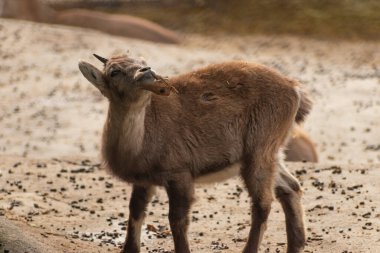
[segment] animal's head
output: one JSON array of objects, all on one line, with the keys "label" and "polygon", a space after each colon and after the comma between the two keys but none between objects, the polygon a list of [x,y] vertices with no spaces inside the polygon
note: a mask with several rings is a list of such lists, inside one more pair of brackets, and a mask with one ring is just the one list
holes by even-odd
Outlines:
[{"label": "animal's head", "polygon": [[138,60],[123,56],[114,57],[107,59],[94,54],[94,56],[104,64],[103,72],[89,63],[82,61],[79,62],[79,69],[86,78],[89,81],[106,97],[111,101],[119,102],[130,101],[136,101],[145,94],[152,92],[159,95],[170,95],[170,88],[166,86],[162,78],[155,73],[143,60]]}]

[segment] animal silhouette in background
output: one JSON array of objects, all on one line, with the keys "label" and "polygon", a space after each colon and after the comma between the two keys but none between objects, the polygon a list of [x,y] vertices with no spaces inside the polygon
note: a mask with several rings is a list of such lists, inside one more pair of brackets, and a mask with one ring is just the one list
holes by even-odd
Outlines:
[{"label": "animal silhouette in background", "polygon": [[314,143],[311,139],[301,127],[297,124],[293,128],[292,136],[289,141],[285,150],[285,160],[293,162],[309,162],[318,163],[318,154]]},{"label": "animal silhouette in background", "polygon": [[150,21],[140,18],[127,15],[122,15],[110,14],[102,12],[83,9],[71,9],[59,11],[52,9],[47,5],[37,0],[0,0],[0,17],[28,20],[30,21],[65,25],[90,28],[114,35],[122,36],[146,40],[162,43],[180,43],[180,37],[174,32]]},{"label": "animal silhouette in background", "polygon": [[251,199],[251,227],[243,253],[257,252],[264,232],[274,196],[280,201],[286,217],[286,228],[288,245],[287,253],[301,252],[305,244],[305,234],[301,198],[302,192],[298,181],[288,172],[283,163],[282,150],[285,146],[295,124],[303,122],[311,108],[311,102],[298,82],[286,77],[267,67],[251,63],[241,62],[227,62],[213,65],[165,80],[158,75],[143,61],[124,56],[118,56],[108,59],[95,55],[105,66],[102,71],[89,63],[81,61],[78,66],[82,73],[109,101],[108,113],[102,136],[102,146],[101,150],[103,163],[113,174],[133,185],[130,201],[127,237],[122,252],[134,253],[140,251],[140,236],[146,208],[152,196],[154,187],[159,186],[165,188],[169,199],[169,220],[174,242],[175,252],[180,253],[190,252],[187,236],[189,221],[189,213],[194,196],[194,183],[199,182],[209,182],[221,180],[239,174],[243,180]]}]

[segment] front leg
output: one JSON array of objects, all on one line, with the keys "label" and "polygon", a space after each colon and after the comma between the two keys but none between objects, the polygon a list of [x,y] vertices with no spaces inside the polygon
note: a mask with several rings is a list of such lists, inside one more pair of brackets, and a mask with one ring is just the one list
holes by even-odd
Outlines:
[{"label": "front leg", "polygon": [[140,245],[141,229],[142,225],[145,215],[146,208],[152,197],[154,192],[154,186],[146,186],[146,187],[134,185],[133,188],[130,201],[129,208],[130,214],[129,212],[128,228],[126,241],[123,248],[122,253],[136,253],[140,252]]},{"label": "front leg", "polygon": [[189,222],[189,213],[192,201],[193,201],[194,189],[192,177],[190,175],[186,176],[186,175],[177,181],[170,181],[166,188],[169,199],[169,220],[174,242],[175,246],[175,253],[190,253],[189,245],[187,238],[187,233]]}]

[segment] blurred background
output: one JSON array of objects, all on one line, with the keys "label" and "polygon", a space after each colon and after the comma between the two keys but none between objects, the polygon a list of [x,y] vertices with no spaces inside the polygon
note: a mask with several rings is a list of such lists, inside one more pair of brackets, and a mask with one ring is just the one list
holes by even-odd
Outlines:
[{"label": "blurred background", "polygon": [[237,1],[221,0],[185,0],[181,1],[171,0],[69,0],[44,0],[57,9],[76,8],[86,8],[114,13],[134,15],[148,19],[169,28],[184,32],[199,33],[211,35],[225,33],[244,35],[253,34],[292,34],[325,38],[358,39],[380,39],[380,0],[365,0],[361,1],[351,0],[338,0],[334,1],[326,0],[241,0]]}]

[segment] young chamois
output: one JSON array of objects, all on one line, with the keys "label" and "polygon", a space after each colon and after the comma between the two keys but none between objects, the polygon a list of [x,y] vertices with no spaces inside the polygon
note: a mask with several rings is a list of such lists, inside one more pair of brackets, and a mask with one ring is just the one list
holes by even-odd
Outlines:
[{"label": "young chamois", "polygon": [[305,243],[305,237],[301,199],[301,189],[297,180],[287,171],[282,162],[281,150],[284,146],[294,124],[303,121],[312,106],[307,96],[300,88],[298,83],[266,67],[246,62],[230,62],[212,65],[165,81],[148,67],[144,61],[132,59],[126,56],[113,57],[108,59],[95,55],[104,65],[104,70],[100,71],[91,64],[81,61],[79,67],[82,73],[109,101],[108,115],[104,128],[102,140],[102,156],[105,166],[117,176],[133,185],[129,208],[128,228],[126,241],[122,252],[134,253],[140,251],[140,233],[147,205],[152,196],[154,186],[161,186],[166,189],[169,200],[169,220],[176,253],[190,253],[187,235],[190,209],[194,192],[194,182],[201,181],[219,180],[239,172],[248,190],[252,202],[251,211],[251,227],[244,253],[257,252],[263,235],[273,199],[273,191],[280,202],[285,213],[288,248],[289,253],[301,252]]}]

